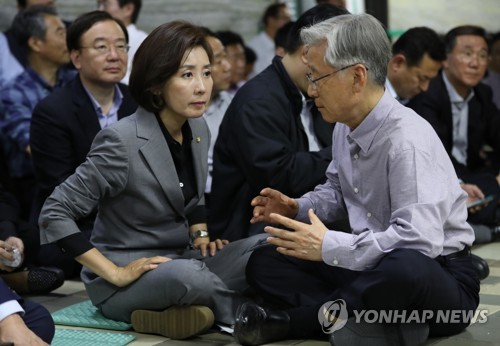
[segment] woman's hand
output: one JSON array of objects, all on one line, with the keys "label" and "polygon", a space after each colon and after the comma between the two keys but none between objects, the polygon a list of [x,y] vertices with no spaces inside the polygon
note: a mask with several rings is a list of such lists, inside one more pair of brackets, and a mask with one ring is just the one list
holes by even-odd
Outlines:
[{"label": "woman's hand", "polygon": [[209,251],[210,255],[211,256],[215,256],[217,251],[220,251],[225,245],[229,244],[229,240],[223,240],[217,239],[213,241],[210,241],[208,237],[198,237],[200,238],[195,238],[192,243],[193,243],[193,248],[195,249],[199,249],[203,257],[207,257],[207,250]]},{"label": "woman's hand", "polygon": [[129,263],[129,264],[124,267],[117,267],[115,272],[111,280],[113,284],[119,287],[124,287],[130,284],[135,281],[146,272],[150,271],[158,267],[159,264],[164,263],[171,260],[171,258],[160,256],[154,256],[156,257],[145,258],[141,258]]}]

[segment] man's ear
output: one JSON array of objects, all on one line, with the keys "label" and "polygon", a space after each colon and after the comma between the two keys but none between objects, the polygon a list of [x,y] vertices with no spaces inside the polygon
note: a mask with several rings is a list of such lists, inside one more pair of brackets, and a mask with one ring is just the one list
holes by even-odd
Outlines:
[{"label": "man's ear", "polygon": [[30,50],[35,52],[39,52],[43,43],[43,40],[39,38],[33,36],[29,38],[27,43]]},{"label": "man's ear", "polygon": [[402,67],[406,66],[407,62],[406,57],[402,54],[397,54],[393,56],[390,61],[390,66],[394,69],[398,69]]},{"label": "man's ear", "polygon": [[81,54],[79,50],[73,49],[75,50],[71,50],[70,54],[70,58],[72,63],[78,71],[81,67]]},{"label": "man's ear", "polygon": [[359,93],[363,90],[367,83],[368,79],[368,71],[365,66],[361,64],[358,64],[353,67],[353,92],[355,93]]}]

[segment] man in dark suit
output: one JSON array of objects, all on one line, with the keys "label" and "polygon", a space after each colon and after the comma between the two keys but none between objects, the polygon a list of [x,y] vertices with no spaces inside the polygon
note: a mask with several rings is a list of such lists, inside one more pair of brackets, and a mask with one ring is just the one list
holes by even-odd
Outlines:
[{"label": "man in dark suit", "polygon": [[[443,69],[437,78],[431,81],[428,91],[414,98],[408,105],[429,122],[437,133],[451,158],[462,187],[468,194],[468,204],[487,195],[495,195],[495,199],[480,210],[469,209],[470,214],[468,219],[471,223],[488,225],[493,233],[498,222],[495,214],[498,204],[500,174],[500,113],[492,101],[492,90],[481,82],[486,70],[488,61],[488,48],[485,29],[475,26],[460,26],[449,31],[445,37],[445,46],[447,57],[443,64]],[[492,151],[484,151],[487,145]]]},{"label": "man in dark suit", "polygon": [[19,295],[12,291],[2,279],[0,279],[0,305],[3,307],[0,311],[0,341],[2,345],[43,345],[52,341],[55,331],[54,323],[50,314],[42,305],[22,299]]},{"label": "man in dark suit", "polygon": [[[88,23],[79,22],[68,30],[67,43],[72,62],[79,72],[77,78],[65,87],[39,103],[33,112],[31,128],[31,145],[38,190],[32,220],[36,221],[45,200],[52,192],[54,188],[72,174],[85,159],[95,135],[103,128],[134,112],[137,106],[129,94],[127,87],[118,82],[125,76],[127,65],[127,47],[128,38],[126,29],[120,21],[113,19],[108,13],[100,12],[90,18]],[[54,253],[61,255],[60,250],[54,246],[53,251],[45,251],[43,245],[40,258],[46,264],[59,265],[69,275],[75,274],[72,265],[77,262],[62,263],[59,258],[52,258]],[[95,215],[80,221],[79,226],[89,234],[92,229]],[[86,48],[79,45],[84,40],[95,44]],[[99,25],[104,22],[108,25]]]},{"label": "man in dark suit", "polygon": [[347,12],[332,5],[325,4],[317,6],[304,13],[292,27],[288,42],[287,52],[283,58],[275,57],[270,66],[248,82],[238,91],[228,109],[220,126],[214,152],[213,177],[210,212],[208,220],[211,234],[224,239],[235,240],[263,232],[264,223],[250,225],[249,221],[252,216],[251,200],[263,187],[270,186],[285,191],[292,196],[299,196],[325,180],[325,171],[331,159],[331,139],[333,126],[325,122],[314,105],[306,97],[308,82],[306,76],[307,68],[302,59],[302,44],[299,37],[300,29],[319,21]]}]

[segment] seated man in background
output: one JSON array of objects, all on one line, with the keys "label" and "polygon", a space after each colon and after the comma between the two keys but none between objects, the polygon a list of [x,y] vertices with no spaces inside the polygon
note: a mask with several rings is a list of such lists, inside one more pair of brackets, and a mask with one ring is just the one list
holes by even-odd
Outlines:
[{"label": "seated man in background", "polygon": [[388,65],[386,87],[392,96],[405,106],[413,97],[428,90],[430,81],[436,77],[446,57],[443,43],[435,31],[426,27],[416,27],[408,30],[392,45],[392,57]]},{"label": "seated man in background", "polygon": [[[81,16],[68,28],[67,43],[73,64],[78,71],[78,76],[65,87],[52,94],[37,105],[33,112],[31,131],[31,145],[35,172],[37,180],[37,192],[31,219],[35,222],[46,199],[52,192],[54,188],[70,176],[85,159],[95,135],[103,128],[134,112],[137,106],[131,97],[126,86],[119,83],[125,74],[127,66],[127,32],[122,22],[103,11],[94,11]],[[71,257],[66,257],[55,244],[41,246],[39,260],[41,264],[59,266],[64,270],[67,278],[77,275],[81,267]],[[95,215],[78,221],[79,225],[86,235],[90,237]]]},{"label": "seated man in background", "polygon": [[[264,221],[282,225],[293,231],[267,226],[268,242],[273,245],[256,249],[247,264],[247,279],[251,286],[264,297],[264,302],[282,309],[274,311],[252,303],[244,303],[239,307],[235,329],[236,340],[245,345],[257,345],[285,338],[303,339],[329,332],[332,345],[416,345],[424,342],[428,335],[443,336],[459,333],[470,324],[470,318],[479,304],[479,281],[470,260],[470,246],[474,239],[474,232],[467,223],[466,194],[460,187],[452,164],[439,138],[428,123],[413,111],[397,102],[384,87],[390,54],[390,44],[383,26],[370,14],[338,16],[302,30],[301,36],[306,45],[305,56],[310,72],[308,93],[319,107],[323,117],[331,122],[337,122],[333,133],[332,160],[327,172],[327,182],[295,200],[275,190],[266,188],[252,202],[254,208],[252,223]],[[416,313],[419,317],[402,321],[395,318],[385,323],[371,323],[359,315],[364,310],[411,316]],[[351,234],[327,228],[325,224],[347,216],[353,229]],[[469,313],[447,321],[439,319],[437,311],[461,310]],[[423,317],[422,311],[432,312]]]},{"label": "seated man in background", "polygon": [[208,154],[208,172],[207,181],[205,189],[205,202],[208,211],[210,206],[209,204],[212,180],[213,164],[213,153],[215,142],[218,136],[219,127],[223,119],[225,113],[231,101],[232,97],[226,90],[229,88],[231,80],[231,66],[227,58],[226,49],[216,34],[207,28],[202,28],[206,34],[208,42],[213,52],[214,60],[212,64],[211,75],[213,82],[213,86],[209,105],[203,116],[209,128],[211,136]]},{"label": "seated man in background", "polygon": [[492,36],[489,40],[489,60],[487,74],[485,78],[483,79],[483,83],[490,86],[492,90],[493,94],[493,101],[499,110],[500,108],[500,31]]},{"label": "seated man in background", "polygon": [[12,29],[13,33],[28,51],[28,65],[22,73],[7,83],[0,93],[0,99],[4,108],[4,113],[0,120],[0,129],[6,137],[6,158],[13,187],[13,192],[19,200],[21,207],[21,218],[28,219],[32,203],[35,185],[29,140],[30,124],[33,109],[39,101],[74,78],[75,73],[61,67],[69,62],[69,57],[66,45],[66,28],[53,7],[41,6],[32,6],[27,9],[18,13],[14,20]]},{"label": "seated man in background", "polygon": [[449,31],[444,38],[447,57],[443,64],[444,68],[437,78],[431,81],[428,91],[412,99],[408,106],[412,108],[430,123],[439,136],[453,163],[462,187],[468,194],[468,204],[489,195],[495,196],[494,200],[479,210],[470,209],[469,223],[488,225],[487,233],[482,242],[491,240],[498,229],[498,199],[500,195],[499,179],[500,159],[500,112],[493,103],[491,88],[480,82],[486,71],[488,60],[488,48],[485,29],[475,26],[460,26]]},{"label": "seated man in background", "polygon": [[98,0],[98,10],[106,11],[114,17],[121,20],[126,27],[128,33],[129,41],[128,61],[126,74],[122,80],[122,83],[128,84],[134,55],[142,42],[146,38],[147,34],[146,32],[140,30],[135,26],[142,6],[142,0]]},{"label": "seated man in background", "polygon": [[230,86],[227,91],[233,96],[246,81],[246,68],[245,45],[242,37],[238,33],[231,31],[218,31],[216,33],[226,50],[226,56],[231,66],[231,75]]},{"label": "seated man in background", "polygon": [[272,64],[265,70],[250,80],[238,91],[225,114],[214,149],[214,165],[210,215],[208,220],[211,233],[224,239],[235,240],[263,232],[264,224],[250,225],[249,221],[252,215],[251,200],[262,188],[269,186],[279,189],[292,196],[299,196],[325,180],[325,171],[331,159],[331,138],[333,126],[325,122],[311,100],[305,97],[308,84],[306,77],[307,68],[302,59],[303,46],[299,36],[300,29],[320,21],[347,12],[332,5],[325,4],[314,7],[303,14],[297,21],[290,34],[286,53],[284,57],[275,57]]}]

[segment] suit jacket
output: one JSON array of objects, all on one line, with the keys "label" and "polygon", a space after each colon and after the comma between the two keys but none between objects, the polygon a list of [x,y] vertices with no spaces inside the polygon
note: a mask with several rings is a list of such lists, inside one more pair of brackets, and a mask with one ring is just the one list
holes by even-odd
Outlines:
[{"label": "suit jacket", "polygon": [[325,122],[314,105],[312,109],[312,116],[314,131],[323,149],[316,152],[310,152],[306,133],[301,120],[302,98],[300,92],[287,73],[279,57],[275,57],[271,65],[261,73],[243,85],[238,91],[227,110],[220,127],[214,150],[212,181],[209,210],[209,228],[211,235],[230,240],[237,240],[263,231],[264,223],[250,225],[249,221],[252,215],[251,201],[264,187],[272,187],[292,197],[299,197],[324,181],[327,167],[331,160],[331,146],[333,125]]},{"label": "suit jacket", "polygon": [[[175,166],[166,140],[154,115],[141,108],[134,114],[99,132],[94,141],[86,161],[67,180],[57,187],[47,200],[41,212],[39,223],[42,243],[51,243],[80,231],[74,220],[86,216],[98,205],[98,212],[91,239],[92,244],[103,253],[106,257],[119,266],[123,266],[139,258],[172,254],[189,244],[187,215],[196,207],[205,203],[204,191],[207,175],[208,150],[210,139],[208,127],[203,118],[188,119],[193,135],[192,148],[197,194],[186,206]],[[92,302],[97,305],[115,292],[118,288],[84,268],[82,272],[82,279]]]},{"label": "suit jacket", "polygon": [[437,133],[451,158],[458,176],[465,181],[470,172],[483,168],[485,162],[480,156],[480,151],[484,144],[490,145],[495,150],[495,164],[500,165],[499,157],[500,153],[500,113],[492,101],[492,90],[481,82],[474,89],[474,96],[469,102],[467,165],[465,166],[459,163],[452,157],[451,153],[453,146],[453,119],[450,98],[443,79],[443,70],[438,77],[434,78],[430,83],[428,91],[419,95],[412,99],[408,105],[429,122]]},{"label": "suit jacket", "polygon": [[0,304],[2,304],[8,301],[14,300],[16,301],[20,301],[21,297],[17,294],[6,284],[4,280],[0,278]]},{"label": "suit jacket", "polygon": [[[56,91],[37,104],[33,112],[30,134],[30,142],[35,173],[37,180],[37,191],[33,211],[32,220],[36,223],[40,211],[46,198],[52,193],[53,189],[71,175],[81,163],[85,161],[87,154],[96,135],[101,129],[98,118],[93,106],[92,102],[84,88],[79,77],[77,77],[65,87]],[[118,120],[135,112],[137,105],[128,92],[128,87],[122,84],[118,84],[123,96],[123,101],[118,113]]]}]

